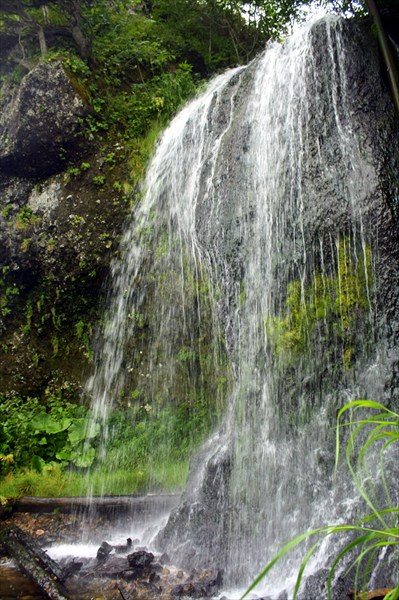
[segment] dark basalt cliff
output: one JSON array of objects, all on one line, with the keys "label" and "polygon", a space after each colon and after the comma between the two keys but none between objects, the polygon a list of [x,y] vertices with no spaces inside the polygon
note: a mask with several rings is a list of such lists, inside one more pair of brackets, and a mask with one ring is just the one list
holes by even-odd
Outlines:
[{"label": "dark basalt cliff", "polygon": [[[306,72],[309,78],[307,99],[310,117],[306,124],[307,153],[301,164],[301,183],[304,199],[302,238],[310,254],[319,241],[351,232],[351,219],[359,219],[362,227],[367,230],[375,252],[376,270],[376,329],[384,332],[388,366],[381,388],[381,399],[388,404],[397,402],[399,397],[399,358],[397,344],[399,329],[399,309],[397,292],[399,280],[398,240],[399,160],[398,118],[395,112],[384,67],[368,22],[343,22],[341,42],[346,54],[345,69],[339,62],[339,48],[333,46],[335,62],[331,68],[331,54],[326,53],[328,29],[322,21],[311,29],[312,58],[318,78],[312,81],[313,71]],[[231,532],[244,509],[239,497],[236,504],[228,500],[233,477],[234,459],[232,435],[228,433],[229,423],[227,419],[225,425],[203,450],[192,469],[190,480],[179,507],[173,511],[165,528],[158,536],[159,548],[172,554],[187,566],[224,568],[228,562],[229,544],[243,544],[243,539],[232,539]],[[215,227],[224,226],[224,235],[218,235],[207,222],[204,206],[198,208],[201,218],[197,219],[204,232],[201,243],[217,245],[216,256],[226,263],[228,276],[223,295],[227,306],[222,308],[226,331],[232,331],[229,343],[233,357],[239,342],[234,336],[237,328],[229,327],[229,315],[234,314],[228,294],[239,282],[246,268],[243,238],[246,224],[251,221],[251,213],[242,200],[245,196],[246,166],[241,158],[247,145],[248,133],[244,119],[237,117],[224,139],[222,184],[217,189],[220,214]],[[345,172],[352,158],[351,152],[355,153],[361,175],[355,182],[355,211],[344,184]],[[341,180],[333,169],[318,170],[318,153],[323,153],[327,165],[341,164],[343,147],[338,144],[343,131],[352,144],[343,162]],[[336,91],[339,101],[335,107],[327,93],[332,68],[341,69],[347,92]],[[300,378],[293,392],[296,399],[305,392],[308,403],[318,395],[305,380]],[[257,389],[258,396],[247,391],[247,404],[255,404],[262,393]],[[281,395],[286,403],[291,390],[285,381]],[[248,97],[237,102],[238,112],[249,103]],[[230,168],[229,177],[224,177],[227,164]],[[327,361],[327,352],[324,347],[323,361]],[[251,537],[256,535],[250,522]],[[237,432],[238,426],[234,422],[233,431]],[[294,210],[291,220],[298,215]],[[252,517],[257,521],[258,513]]]},{"label": "dark basalt cliff", "polygon": [[41,63],[25,76],[18,88],[4,89],[0,122],[0,169],[14,175],[30,177],[42,177],[62,170],[66,160],[84,148],[82,122],[89,112],[89,105],[74,89],[61,63],[57,61]]},{"label": "dark basalt cliff", "polygon": [[118,235],[130,204],[131,187],[124,145],[116,142],[96,144],[85,131],[85,119],[91,111],[83,92],[58,60],[37,64],[18,85],[8,83],[6,77],[1,89],[0,137],[0,385],[2,393],[44,394],[46,389],[70,388],[76,392],[80,387],[85,366],[89,360],[92,329],[97,319],[102,285],[108,271],[109,262],[118,248]]}]

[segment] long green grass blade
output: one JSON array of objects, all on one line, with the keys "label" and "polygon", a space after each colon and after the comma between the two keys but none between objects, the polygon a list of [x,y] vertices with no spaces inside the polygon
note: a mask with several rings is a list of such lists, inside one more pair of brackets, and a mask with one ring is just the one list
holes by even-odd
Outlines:
[{"label": "long green grass blade", "polygon": [[[337,476],[340,457],[341,429],[346,427],[350,429],[345,451],[346,463],[354,483],[359,493],[371,510],[371,514],[366,515],[353,524],[328,525],[299,535],[285,545],[267,565],[245,592],[241,599],[242,600],[265,578],[278,561],[294,548],[312,536],[320,536],[307,552],[300,565],[295,586],[294,597],[296,598],[305,570],[310,558],[322,541],[327,537],[334,534],[351,533],[356,536],[338,553],[330,569],[327,581],[328,595],[331,599],[332,583],[335,572],[339,564],[351,552],[361,548],[356,557],[350,564],[350,569],[356,568],[355,579],[357,589],[360,576],[363,592],[377,552],[382,548],[399,545],[399,527],[389,525],[399,518],[399,508],[392,505],[387,481],[384,470],[384,456],[387,449],[393,442],[399,441],[399,415],[378,402],[367,400],[354,400],[344,405],[337,414],[335,472]],[[375,444],[382,445],[379,451],[380,474],[388,505],[379,509],[375,497],[374,486],[370,489],[369,449],[375,448]],[[385,596],[385,600],[399,600],[399,585]],[[373,415],[362,418],[353,418],[359,410],[375,411]],[[349,421],[340,422],[345,413],[349,413]],[[357,457],[353,456],[358,445]],[[371,431],[366,433],[371,426]]]},{"label": "long green grass blade", "polygon": [[266,566],[251,584],[242,596],[240,600],[243,600],[267,575],[275,565],[278,562],[289,552],[305,540],[312,536],[317,535],[322,532],[324,528],[320,529],[315,529],[295,537],[295,538],[283,546],[279,552],[276,555]]},{"label": "long green grass blade", "polygon": [[324,538],[319,539],[316,543],[312,545],[308,552],[306,554],[300,566],[294,590],[294,600],[296,599],[300,586],[305,568],[310,558],[316,549],[320,544],[326,536],[322,537]]},{"label": "long green grass blade", "polygon": [[398,586],[385,595],[384,600],[399,600],[399,584]]}]

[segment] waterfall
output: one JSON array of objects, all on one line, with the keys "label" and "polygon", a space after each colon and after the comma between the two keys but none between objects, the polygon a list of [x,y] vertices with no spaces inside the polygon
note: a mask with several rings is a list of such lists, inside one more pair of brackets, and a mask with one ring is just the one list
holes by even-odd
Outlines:
[{"label": "waterfall", "polygon": [[184,565],[221,567],[229,585],[245,586],[286,540],[312,527],[341,519],[357,508],[352,483],[343,476],[333,481],[335,422],[336,410],[353,398],[395,401],[396,387],[391,373],[397,350],[387,334],[390,320],[385,286],[388,277],[396,276],[395,265],[381,274],[389,253],[384,246],[392,218],[382,189],[380,159],[375,149],[379,134],[367,115],[369,98],[378,91],[357,72],[370,70],[383,96],[376,55],[346,21],[328,17],[301,30],[281,44],[274,44],[247,67],[233,69],[213,80],[205,91],[179,113],[161,138],[145,179],[140,207],[134,209],[122,243],[122,260],[114,262],[107,323],[103,332],[95,372],[87,388],[96,400],[96,413],[106,415],[110,406],[139,398],[143,409],[160,415],[164,406],[202,397],[204,407],[222,415],[220,423],[196,455],[182,502],[158,537],[158,544]]}]

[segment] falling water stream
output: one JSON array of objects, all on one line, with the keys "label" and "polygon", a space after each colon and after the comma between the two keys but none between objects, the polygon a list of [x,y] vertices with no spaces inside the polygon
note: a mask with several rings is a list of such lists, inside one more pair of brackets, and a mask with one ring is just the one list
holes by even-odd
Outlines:
[{"label": "falling water stream", "polygon": [[[363,130],[353,108],[361,97],[361,87],[354,89],[350,31],[344,21],[329,17],[296,33],[283,44],[273,44],[249,66],[231,70],[217,78],[178,114],[161,138],[146,176],[141,204],[133,210],[122,244],[122,259],[114,262],[106,325],[99,339],[95,372],[88,385],[98,415],[106,416],[113,405],[136,398],[155,414],[163,402],[176,403],[182,391],[189,396],[190,385],[211,395],[223,416],[217,429],[197,454],[180,507],[172,513],[168,525],[159,534],[158,545],[182,564],[197,566],[215,565],[224,569],[226,585],[244,587],[285,541],[311,527],[347,518],[358,506],[350,479],[333,477],[335,412],[347,401],[358,398],[385,399],[391,359],[385,336],[385,316],[379,309],[379,217],[378,174],[367,130]],[[274,591],[286,588],[295,565],[287,561],[272,585]],[[223,372],[223,386],[211,381]],[[331,549],[318,557],[320,567]],[[189,364],[183,377],[182,364]]]}]

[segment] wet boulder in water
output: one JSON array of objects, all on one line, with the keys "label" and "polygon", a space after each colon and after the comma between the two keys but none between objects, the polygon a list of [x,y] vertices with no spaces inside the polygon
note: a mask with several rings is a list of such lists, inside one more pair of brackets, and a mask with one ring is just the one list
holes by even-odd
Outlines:
[{"label": "wet boulder in water", "polygon": [[97,552],[97,559],[102,561],[107,559],[107,558],[112,551],[113,550],[113,546],[108,543],[109,542],[103,541],[100,547]]},{"label": "wet boulder in water", "polygon": [[116,553],[121,554],[128,552],[132,547],[133,546],[133,542],[131,538],[127,538],[126,543],[127,544],[119,545],[115,545],[113,546]]},{"label": "wet boulder in water", "polygon": [[146,573],[150,574],[150,568],[154,560],[154,554],[151,553],[144,550],[139,550],[127,556],[127,560],[130,568],[132,570],[135,577],[143,577]]},{"label": "wet boulder in water", "polygon": [[[329,573],[328,569],[321,569],[307,578],[304,583],[303,588],[298,597],[298,600],[322,600],[328,598],[327,582]],[[338,576],[332,584],[331,595],[332,600],[348,600],[349,596],[349,585],[347,579]]]},{"label": "wet boulder in water", "polygon": [[184,597],[195,598],[211,598],[217,593],[221,586],[223,578],[221,571],[207,571],[200,573],[194,571],[189,580],[181,584],[176,585],[171,592],[171,596],[173,600],[177,600]]}]

